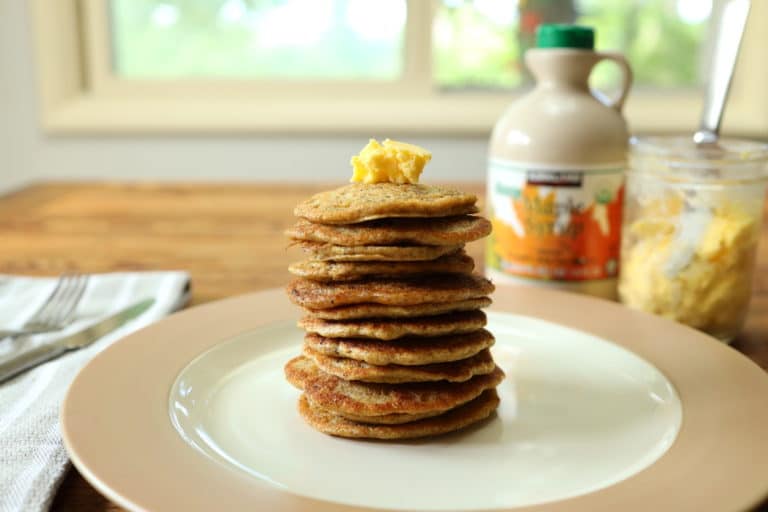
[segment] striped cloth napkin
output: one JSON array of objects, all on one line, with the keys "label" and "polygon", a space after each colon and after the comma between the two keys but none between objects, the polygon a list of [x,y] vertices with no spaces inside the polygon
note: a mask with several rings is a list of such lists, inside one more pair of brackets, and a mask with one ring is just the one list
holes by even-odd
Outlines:
[{"label": "striped cloth napkin", "polygon": [[[63,332],[36,336],[25,340],[0,340],[0,358],[6,357],[24,344],[36,344],[80,329],[143,299],[154,297],[155,303],[140,316],[87,347],[63,356],[0,384],[0,512],[39,511],[47,509],[68,467],[68,458],[60,435],[59,410],[69,384],[77,373],[92,357],[115,341],[163,317],[185,305],[190,295],[189,276],[186,272],[139,272],[90,275],[87,288],[77,310],[77,320]],[[52,291],[57,278],[36,278],[0,275],[0,328],[17,328],[33,315]]]}]

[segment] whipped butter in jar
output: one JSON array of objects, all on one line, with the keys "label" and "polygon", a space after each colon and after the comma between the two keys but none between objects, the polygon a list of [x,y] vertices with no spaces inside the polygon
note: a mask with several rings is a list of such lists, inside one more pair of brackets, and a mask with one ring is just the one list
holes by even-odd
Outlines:
[{"label": "whipped butter in jar", "polygon": [[632,140],[626,190],[619,292],[621,301],[630,307],[659,315],[692,326],[724,341],[731,341],[741,329],[749,304],[767,180],[768,145],[747,141],[725,139],[711,147],[697,147],[688,137],[651,137]]}]

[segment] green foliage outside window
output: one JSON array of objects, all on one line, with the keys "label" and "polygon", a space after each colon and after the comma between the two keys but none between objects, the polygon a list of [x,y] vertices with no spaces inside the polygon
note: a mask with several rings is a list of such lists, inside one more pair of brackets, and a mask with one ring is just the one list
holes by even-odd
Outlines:
[{"label": "green foliage outside window", "polygon": [[[114,64],[118,73],[128,78],[154,78],[163,79],[205,77],[284,79],[340,79],[393,80],[402,74],[406,0],[111,0]],[[521,54],[533,44],[536,24],[544,22],[576,22],[596,27],[598,49],[622,50],[632,63],[637,86],[686,87],[698,85],[702,49],[707,31],[707,0],[443,0],[439,1],[433,26],[433,76],[436,87],[451,90],[513,88],[523,86],[530,80],[522,64]],[[610,86],[616,78],[616,70],[607,65],[597,67],[592,80],[597,86]],[[681,3],[695,10],[693,19],[679,15]]]}]

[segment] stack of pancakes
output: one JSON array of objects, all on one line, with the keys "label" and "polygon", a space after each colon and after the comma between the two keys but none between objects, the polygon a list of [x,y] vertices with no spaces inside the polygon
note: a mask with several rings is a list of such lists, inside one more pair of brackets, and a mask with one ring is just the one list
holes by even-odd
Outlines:
[{"label": "stack of pancakes", "polygon": [[287,288],[290,299],[307,312],[298,324],[306,331],[302,355],[289,361],[284,369],[289,382],[304,391],[299,401],[299,412],[311,426],[325,433],[347,437],[398,439],[434,435],[454,431],[488,417],[500,403],[495,388],[504,377],[488,351],[495,338],[485,329],[486,315],[479,309],[489,305],[493,284],[472,272],[475,263],[463,250],[464,244],[489,235],[492,225],[485,219],[477,216],[476,197],[455,190],[423,185],[355,184],[315,195],[295,208],[298,221],[286,234],[309,255],[309,259],[290,265],[289,270],[298,277]]}]

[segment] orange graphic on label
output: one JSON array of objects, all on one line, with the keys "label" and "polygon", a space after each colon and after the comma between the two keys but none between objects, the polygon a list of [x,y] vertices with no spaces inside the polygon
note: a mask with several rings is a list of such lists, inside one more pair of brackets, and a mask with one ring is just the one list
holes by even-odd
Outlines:
[{"label": "orange graphic on label", "polygon": [[[488,262],[491,267],[506,273],[525,277],[575,281],[616,277],[618,271],[618,264],[623,197],[623,186],[614,193],[598,194],[590,199],[590,204],[579,203],[579,195],[565,195],[559,199],[555,188],[526,184],[519,190],[519,194],[506,198],[511,204],[506,215],[493,214],[493,228],[492,255]],[[504,221],[511,217],[511,222]]]}]

